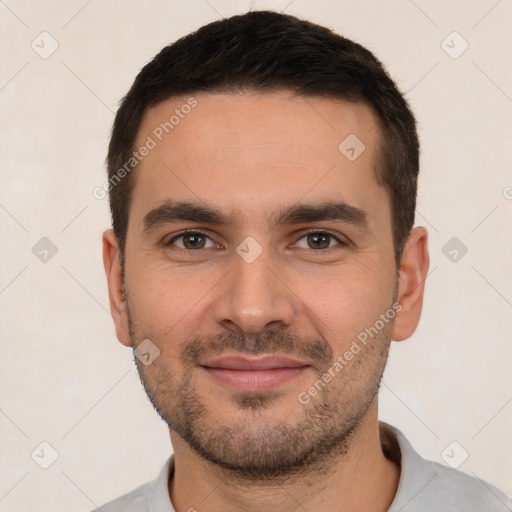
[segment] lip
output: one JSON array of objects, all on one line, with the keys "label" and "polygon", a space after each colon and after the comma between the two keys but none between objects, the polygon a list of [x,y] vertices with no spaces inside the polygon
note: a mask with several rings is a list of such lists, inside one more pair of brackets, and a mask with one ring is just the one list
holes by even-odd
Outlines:
[{"label": "lip", "polygon": [[285,356],[265,355],[258,357],[251,357],[236,355],[234,356],[222,356],[210,359],[202,363],[201,366],[212,368],[235,370],[244,370],[248,371],[269,370],[283,368],[297,368],[308,364]]},{"label": "lip", "polygon": [[297,360],[281,356],[267,356],[260,357],[223,356],[206,361],[199,366],[220,383],[242,391],[260,391],[272,389],[296,377],[308,369],[310,365]]}]

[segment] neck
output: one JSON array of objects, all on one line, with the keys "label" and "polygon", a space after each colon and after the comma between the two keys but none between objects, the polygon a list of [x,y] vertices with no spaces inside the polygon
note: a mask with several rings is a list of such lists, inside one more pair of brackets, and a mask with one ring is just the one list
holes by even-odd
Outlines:
[{"label": "neck", "polygon": [[300,507],[310,512],[369,511],[387,511],[392,502],[398,486],[400,470],[396,464],[385,457],[381,447],[377,415],[377,402],[375,401],[351,438],[348,451],[340,454],[334,454],[328,462],[323,461],[321,468],[311,468],[306,472],[270,482],[255,482],[233,478],[233,474],[203,459],[189,447],[187,443],[173,431],[170,431],[174,452],[174,473],[169,482],[169,494],[176,512],[202,511],[217,512],[261,512],[271,510],[282,512],[294,512]]}]

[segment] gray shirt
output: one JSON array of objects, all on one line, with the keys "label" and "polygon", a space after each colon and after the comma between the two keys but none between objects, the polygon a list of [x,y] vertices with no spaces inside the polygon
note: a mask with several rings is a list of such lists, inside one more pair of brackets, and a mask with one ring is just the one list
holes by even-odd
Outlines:
[{"label": "gray shirt", "polygon": [[[423,459],[412,447],[401,431],[385,423],[379,422],[383,450],[387,457],[397,462],[401,467],[400,479],[396,495],[388,512],[512,512],[512,501],[496,488],[484,481],[443,465]],[[104,505],[93,512],[175,512],[168,494],[168,480],[174,466],[174,458],[172,454],[165,463],[156,479],[141,486],[119,498]]]}]

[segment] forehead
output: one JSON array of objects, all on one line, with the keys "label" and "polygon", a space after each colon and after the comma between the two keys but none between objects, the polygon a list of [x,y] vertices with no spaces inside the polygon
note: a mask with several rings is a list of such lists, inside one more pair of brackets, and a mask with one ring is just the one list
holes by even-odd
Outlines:
[{"label": "forehead", "polygon": [[362,103],[319,97],[296,96],[292,92],[283,90],[270,93],[249,92],[229,94],[201,93],[167,99],[145,113],[137,137],[134,150],[150,144],[152,148],[137,166],[133,204],[150,208],[171,197],[216,200],[217,204],[243,216],[251,215],[268,206],[298,201],[306,196],[310,199],[341,199],[362,208],[372,201],[370,191],[385,193],[377,183],[375,169],[380,138],[377,119],[371,108]]},{"label": "forehead", "polygon": [[[256,91],[229,93],[212,93],[202,92],[188,96],[172,97],[145,111],[138,133],[138,140],[151,133],[158,142],[194,143],[195,136],[205,142],[221,139],[228,135],[232,144],[258,138],[263,142],[280,144],[306,142],[305,147],[314,147],[307,142],[314,141],[316,148],[332,151],[332,144],[350,134],[357,134],[371,145],[373,138],[378,137],[377,119],[372,109],[364,103],[317,96],[296,95],[293,91],[280,90],[264,93]],[[280,130],[279,139],[275,140],[276,130]]]}]

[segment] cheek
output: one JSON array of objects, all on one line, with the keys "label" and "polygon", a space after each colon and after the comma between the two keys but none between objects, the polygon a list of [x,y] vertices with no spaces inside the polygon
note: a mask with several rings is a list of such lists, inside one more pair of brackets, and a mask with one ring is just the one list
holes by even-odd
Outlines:
[{"label": "cheek", "polygon": [[348,273],[336,272],[338,273],[314,279],[314,283],[304,283],[298,290],[297,294],[303,299],[304,307],[303,312],[309,319],[309,323],[314,326],[329,343],[335,353],[343,352],[358,335],[366,328],[374,325],[379,318],[391,307],[393,295],[393,282],[382,282],[382,276],[374,275],[364,276],[360,273],[354,276]]},{"label": "cheek", "polygon": [[127,292],[130,299],[130,306],[136,325],[138,335],[150,338],[172,346],[174,350],[179,349],[182,343],[195,333],[194,327],[204,313],[206,291],[211,287],[201,279],[181,276],[175,272],[171,274],[168,270],[156,269],[147,269],[142,272],[132,272],[133,279],[127,279]]}]

